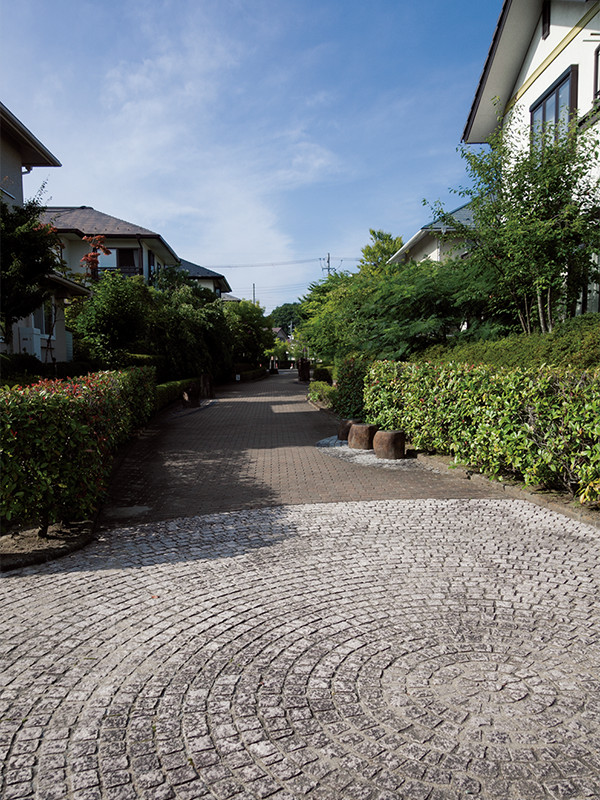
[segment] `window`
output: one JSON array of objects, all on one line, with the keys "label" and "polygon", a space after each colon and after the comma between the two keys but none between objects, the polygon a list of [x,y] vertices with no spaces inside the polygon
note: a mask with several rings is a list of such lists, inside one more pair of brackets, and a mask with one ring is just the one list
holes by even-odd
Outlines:
[{"label": "window", "polygon": [[550,32],[551,0],[544,0],[542,8],[542,38],[545,39],[547,38]]},{"label": "window", "polygon": [[578,66],[573,64],[530,108],[532,133],[536,137],[543,133],[551,138],[556,138],[560,132],[566,130],[569,123],[575,116],[577,107]]},{"label": "window", "polygon": [[596,49],[594,55],[594,101],[600,101],[600,44]]},{"label": "window", "polygon": [[117,248],[116,252],[117,256],[117,268],[124,276],[132,276],[140,274],[139,259],[139,250],[136,248]]},{"label": "window", "polygon": [[38,329],[42,335],[48,336],[53,335],[54,330],[55,312],[54,303],[52,299],[47,299],[34,313],[34,327]]}]

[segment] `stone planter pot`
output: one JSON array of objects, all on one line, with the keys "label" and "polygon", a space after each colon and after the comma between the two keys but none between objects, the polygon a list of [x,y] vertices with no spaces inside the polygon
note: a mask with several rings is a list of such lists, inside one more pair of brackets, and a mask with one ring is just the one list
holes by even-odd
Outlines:
[{"label": "stone planter pot", "polygon": [[338,440],[343,441],[347,441],[350,429],[353,424],[360,424],[361,421],[357,419],[345,419],[340,421],[338,429],[337,436]]},{"label": "stone planter pot", "polygon": [[393,460],[406,458],[406,437],[404,431],[383,431],[379,430],[375,434],[373,441],[373,448],[377,458]]},{"label": "stone planter pot", "polygon": [[369,450],[373,449],[373,440],[375,435],[378,430],[378,426],[360,423],[356,424],[356,423],[351,426],[348,436],[348,445],[350,449]]}]

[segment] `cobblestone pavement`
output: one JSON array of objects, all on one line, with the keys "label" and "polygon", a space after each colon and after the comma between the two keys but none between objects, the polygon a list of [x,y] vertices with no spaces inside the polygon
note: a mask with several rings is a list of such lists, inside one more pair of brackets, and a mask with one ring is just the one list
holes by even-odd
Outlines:
[{"label": "cobblestone pavement", "polygon": [[2,797],[52,799],[205,798],[354,798],[364,800],[403,798],[600,798],[600,655],[598,599],[598,530],[519,500],[465,500],[408,500],[293,506],[209,515],[133,527],[107,534],[86,550],[44,566],[7,575],[0,583],[3,613],[0,744],[4,763]]},{"label": "cobblestone pavement", "polygon": [[[599,530],[524,501],[492,496],[442,496],[457,489],[442,476],[422,470],[426,487],[433,481],[441,497],[418,497],[420,471],[360,467],[321,452],[315,464],[333,464],[344,494],[361,470],[399,484],[399,498],[364,498],[370,478],[358,479],[358,501],[280,505],[160,519],[166,508],[158,503],[156,520],[103,531],[91,546],[54,562],[5,574],[0,580],[2,631],[0,638],[0,798],[46,800],[230,800],[413,800],[516,800],[600,798],[600,685]],[[405,497],[407,481],[417,496]]]}]

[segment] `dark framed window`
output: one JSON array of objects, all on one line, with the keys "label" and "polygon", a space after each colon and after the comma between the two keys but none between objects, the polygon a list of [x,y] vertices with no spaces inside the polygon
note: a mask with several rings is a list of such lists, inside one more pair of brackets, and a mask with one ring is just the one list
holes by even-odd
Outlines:
[{"label": "dark framed window", "polygon": [[545,39],[547,38],[550,32],[551,16],[551,4],[550,0],[544,0],[542,7],[542,38]]},{"label": "dark framed window", "polygon": [[594,101],[600,101],[600,46],[599,44],[595,51],[594,56]]},{"label": "dark framed window", "polygon": [[556,138],[561,130],[564,131],[575,117],[577,110],[578,65],[573,65],[559,77],[543,95],[534,102],[530,108],[532,133],[534,137],[542,136]]},{"label": "dark framed window", "polygon": [[139,252],[137,248],[117,248],[117,268],[124,276],[132,276],[140,274],[139,261]]}]

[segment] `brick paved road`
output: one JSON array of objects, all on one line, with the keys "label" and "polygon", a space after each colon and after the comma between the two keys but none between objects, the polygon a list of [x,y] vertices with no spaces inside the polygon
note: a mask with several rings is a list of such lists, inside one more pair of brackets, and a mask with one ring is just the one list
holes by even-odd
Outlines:
[{"label": "brick paved road", "polygon": [[[167,798],[362,800],[485,798],[523,800],[538,798],[600,798],[600,639],[598,530],[521,501],[489,497],[434,499],[416,498],[250,508],[108,529],[87,549],[49,564],[6,574],[0,581],[2,616],[0,698],[1,797],[43,800],[160,800]],[[379,470],[381,476],[405,486],[406,471]],[[353,465],[330,457],[330,462],[354,477]]]},{"label": "brick paved road", "polygon": [[331,415],[318,411],[306,402],[306,386],[299,385],[292,373],[279,375],[252,385],[245,384],[224,388],[216,401],[204,408],[171,411],[146,430],[142,438],[130,448],[113,483],[103,522],[107,526],[133,521],[153,521],[213,512],[302,503],[404,498],[445,498],[502,496],[493,486],[484,489],[451,474],[437,475],[410,461],[401,478],[385,471],[340,463],[315,447],[315,443],[336,433],[337,423]]}]

